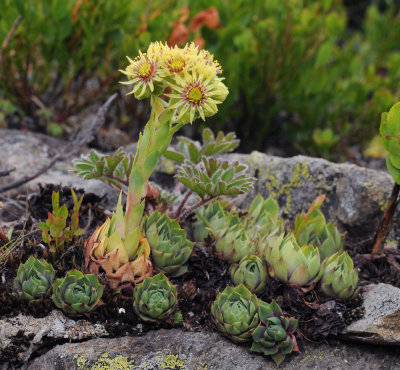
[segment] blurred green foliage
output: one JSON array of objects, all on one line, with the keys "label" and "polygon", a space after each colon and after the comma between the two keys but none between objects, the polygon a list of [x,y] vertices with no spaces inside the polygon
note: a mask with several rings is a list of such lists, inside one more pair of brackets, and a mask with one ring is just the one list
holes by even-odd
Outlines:
[{"label": "blurred green foliage", "polygon": [[291,152],[320,155],[333,159],[343,159],[351,145],[365,143],[377,132],[381,112],[386,111],[399,98],[400,36],[400,16],[396,0],[371,0],[360,14],[365,14],[363,20],[357,20],[357,27],[349,27],[348,11],[341,0],[254,0],[250,2],[246,0],[119,0],[115,2],[104,0],[1,0],[0,5],[0,40],[5,38],[19,14],[24,18],[4,53],[1,66],[0,87],[2,97],[23,109],[26,114],[39,116],[45,106],[54,114],[46,120],[53,125],[46,130],[51,133],[57,123],[121,87],[117,82],[122,78],[117,69],[126,67],[125,56],[135,56],[138,50],[146,47],[150,41],[162,40],[180,44],[194,40],[212,52],[221,63],[230,93],[218,116],[210,121],[214,129],[236,130],[244,150],[263,149],[267,145],[288,145]]},{"label": "blurred green foliage", "polygon": [[117,69],[125,67],[125,55],[135,55],[140,48],[147,47],[151,39],[166,39],[173,23],[174,11],[179,16],[179,9],[174,10],[175,0],[155,0],[150,2],[145,0],[119,0],[115,2],[106,0],[0,0],[0,40],[4,40],[20,14],[23,18],[4,53],[1,67],[0,88],[3,96],[9,98],[23,108],[27,115],[31,115],[43,107],[52,108],[54,121],[61,121],[120,87],[117,82],[121,77]]}]

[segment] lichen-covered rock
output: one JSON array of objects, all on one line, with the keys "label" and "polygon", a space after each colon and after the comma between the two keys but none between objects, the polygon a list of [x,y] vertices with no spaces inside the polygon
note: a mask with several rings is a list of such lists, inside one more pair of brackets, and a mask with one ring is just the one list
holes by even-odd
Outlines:
[{"label": "lichen-covered rock", "polygon": [[[246,346],[238,346],[216,333],[198,332],[184,332],[178,329],[168,330],[163,329],[146,333],[143,337],[126,337],[111,339],[96,339],[81,343],[70,343],[57,346],[42,356],[36,359],[28,366],[29,370],[55,369],[59,370],[76,369],[156,369],[195,370],[207,369],[230,370],[240,370],[245,369],[258,370],[277,369],[273,361],[263,356],[250,353]],[[311,369],[394,369],[398,368],[400,356],[396,350],[385,348],[379,348],[362,345],[340,343],[335,345],[322,344],[317,347],[307,343],[302,354],[288,356],[283,365],[286,370]]]},{"label": "lichen-covered rock", "polygon": [[66,317],[60,310],[53,310],[49,315],[43,318],[36,318],[22,314],[15,317],[5,318],[0,320],[0,363],[9,359],[8,355],[17,352],[20,360],[28,360],[33,350],[50,341],[62,340],[71,341],[79,341],[90,338],[109,336],[108,333],[103,325],[99,323],[93,324],[86,320],[80,320],[76,321]]},{"label": "lichen-covered rock", "polygon": [[[283,158],[266,155],[258,152],[253,152],[249,155],[239,154],[230,154],[229,158],[233,161],[239,161],[247,164],[252,175],[256,177],[253,191],[241,197],[242,206],[248,206],[256,194],[260,193],[265,198],[271,196],[277,200],[283,212],[284,217],[293,220],[297,214],[306,209],[319,194],[326,194],[326,199],[321,209],[328,220],[338,224],[339,228],[351,231],[357,230],[357,233],[365,238],[372,235],[383,214],[384,209],[391,192],[394,182],[390,175],[386,172],[369,169],[350,164],[335,164],[323,159],[307,157],[301,155],[289,158]],[[389,237],[393,238],[400,235],[400,223],[394,222],[394,227]],[[395,218],[399,218],[400,210],[396,211]]]}]

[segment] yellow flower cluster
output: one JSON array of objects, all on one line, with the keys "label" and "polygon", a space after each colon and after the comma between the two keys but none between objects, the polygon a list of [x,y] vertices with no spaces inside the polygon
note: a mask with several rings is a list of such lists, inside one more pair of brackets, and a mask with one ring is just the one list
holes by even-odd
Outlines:
[{"label": "yellow flower cluster", "polygon": [[162,43],[156,42],[150,44],[146,53],[141,53],[134,59],[128,58],[129,64],[127,68],[120,71],[128,76],[129,80],[121,83],[132,84],[133,88],[130,94],[134,94],[137,99],[144,99],[153,95],[157,96],[164,95],[167,100],[167,109],[174,110],[174,120],[183,123],[191,122],[200,117],[204,120],[206,116],[214,115],[217,111],[217,105],[223,102],[228,94],[228,90],[218,75],[222,73],[222,67],[207,50],[199,50],[195,43],[187,44],[184,48],[172,47]]}]

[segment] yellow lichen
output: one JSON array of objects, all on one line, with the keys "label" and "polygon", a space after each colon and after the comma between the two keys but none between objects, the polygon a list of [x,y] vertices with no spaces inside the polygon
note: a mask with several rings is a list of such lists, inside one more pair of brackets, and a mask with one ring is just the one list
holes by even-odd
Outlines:
[{"label": "yellow lichen", "polygon": [[86,364],[88,360],[83,356],[81,355],[77,354],[73,356],[73,359],[76,360],[76,364],[78,369],[84,369]]},{"label": "yellow lichen", "polygon": [[294,188],[298,188],[306,181],[310,181],[313,179],[309,171],[308,161],[301,163],[296,163],[293,168],[293,172],[291,177],[288,183],[280,184],[277,180],[277,176],[279,169],[270,170],[272,169],[268,167],[264,174],[265,181],[265,185],[267,188],[270,196],[277,200],[282,196],[286,196],[286,201],[284,211],[283,213],[287,215],[290,211],[292,200],[292,191]]},{"label": "yellow lichen", "polygon": [[128,370],[133,368],[133,361],[129,361],[127,357],[121,355],[117,355],[111,359],[109,352],[105,352],[99,357],[95,363],[90,366],[86,366],[88,359],[81,355],[76,354],[72,358],[76,360],[76,364],[78,369],[97,370]]},{"label": "yellow lichen", "polygon": [[387,207],[388,203],[388,200],[384,200],[386,201],[382,201],[377,204],[380,206],[380,209],[383,213]]},{"label": "yellow lichen", "polygon": [[167,354],[162,357],[158,357],[157,359],[160,365],[163,369],[178,369],[184,366],[185,362],[181,360],[179,360],[179,355],[173,355],[172,353],[168,353],[170,354]]}]

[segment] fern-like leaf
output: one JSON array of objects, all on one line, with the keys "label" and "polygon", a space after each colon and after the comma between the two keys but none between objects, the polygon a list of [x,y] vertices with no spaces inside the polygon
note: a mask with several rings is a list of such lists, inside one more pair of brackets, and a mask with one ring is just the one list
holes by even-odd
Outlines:
[{"label": "fern-like leaf", "polygon": [[187,161],[178,169],[176,178],[191,190],[197,194],[202,198],[208,197],[225,196],[223,195],[232,196],[244,193],[250,189],[253,183],[254,178],[250,176],[247,171],[247,166],[243,165],[238,162],[231,163],[227,161],[210,158],[203,156],[201,162],[197,164]]},{"label": "fern-like leaf", "polygon": [[178,150],[167,150],[164,154],[167,158],[182,164],[187,160],[198,164],[202,159],[203,156],[209,157],[224,153],[230,152],[237,148],[240,141],[233,132],[224,135],[223,132],[219,132],[216,137],[214,134],[209,128],[205,128],[202,133],[202,140],[203,144],[201,145],[197,142],[185,137],[178,137],[179,143]]},{"label": "fern-like leaf", "polygon": [[74,168],[73,172],[84,179],[97,179],[115,186],[120,189],[127,185],[129,180],[129,176],[132,169],[133,160],[134,158],[132,154],[126,152],[120,148],[111,156],[99,154],[93,150],[88,154],[82,156],[74,161]]}]

